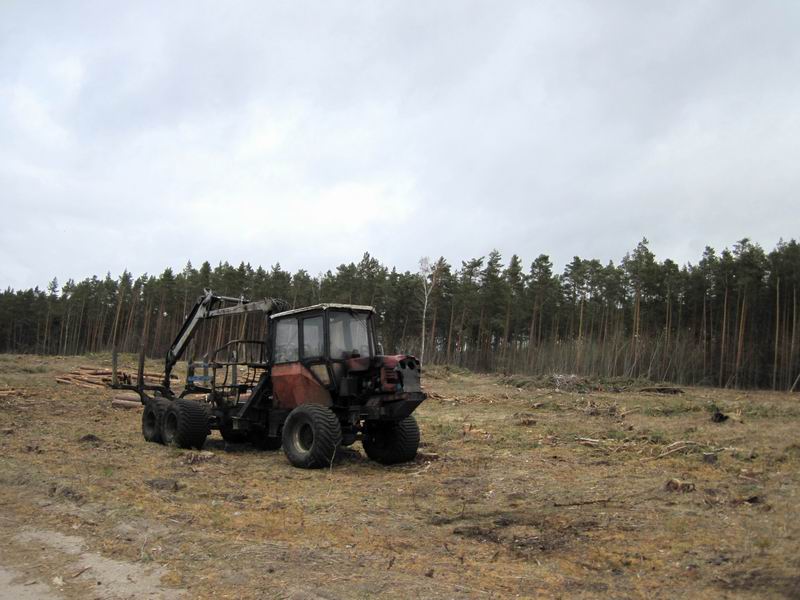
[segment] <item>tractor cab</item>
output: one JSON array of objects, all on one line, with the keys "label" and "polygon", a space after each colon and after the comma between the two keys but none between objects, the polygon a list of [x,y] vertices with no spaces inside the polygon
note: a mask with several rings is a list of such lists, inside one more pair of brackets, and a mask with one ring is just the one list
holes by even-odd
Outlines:
[{"label": "tractor cab", "polygon": [[[410,414],[423,398],[419,381],[419,362],[413,357],[405,355],[383,356],[376,339],[374,323],[375,310],[369,306],[337,304],[321,304],[309,307],[271,315],[270,338],[272,387],[275,407],[289,410],[301,404],[310,403],[349,409],[357,414],[366,412],[365,406],[386,406],[387,402],[395,398],[404,400],[402,409]],[[390,418],[398,418],[393,412]]]},{"label": "tractor cab", "polygon": [[272,362],[276,364],[296,361],[309,362],[317,362],[321,359],[335,361],[343,361],[350,358],[375,355],[376,344],[372,318],[375,310],[369,306],[334,304],[319,304],[310,307],[282,312],[271,316],[272,344]]},{"label": "tractor cab", "polygon": [[367,306],[328,304],[319,304],[310,307],[278,313],[271,317],[269,346],[273,389],[278,405],[289,408],[309,401],[331,406],[332,398],[345,375],[348,360],[364,358],[368,360],[376,355],[376,346],[373,322],[374,308]]}]

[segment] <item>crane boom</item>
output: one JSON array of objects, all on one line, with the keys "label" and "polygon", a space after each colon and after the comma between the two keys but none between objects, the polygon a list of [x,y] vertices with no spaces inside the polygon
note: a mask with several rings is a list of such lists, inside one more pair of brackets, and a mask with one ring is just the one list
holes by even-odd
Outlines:
[{"label": "crane boom", "polygon": [[[238,298],[216,295],[212,290],[206,289],[190,312],[168,351],[165,362],[165,375],[163,385],[168,389],[170,385],[170,375],[174,366],[180,359],[196,331],[197,327],[203,320],[252,312],[263,312],[267,315],[278,310],[284,310],[287,306],[285,301],[277,299],[267,299],[249,302],[243,298]],[[223,303],[235,303],[231,306],[220,307]]]}]

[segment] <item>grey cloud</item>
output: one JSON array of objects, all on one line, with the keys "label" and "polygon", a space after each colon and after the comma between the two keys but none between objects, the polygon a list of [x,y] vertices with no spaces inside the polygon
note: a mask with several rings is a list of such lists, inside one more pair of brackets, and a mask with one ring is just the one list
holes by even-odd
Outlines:
[{"label": "grey cloud", "polygon": [[407,3],[341,2],[137,3],[128,5],[4,3],[0,10],[0,121],[0,285],[43,285],[52,275],[79,277],[126,268],[149,272],[206,259],[281,265],[319,272],[368,251],[397,267],[414,269],[419,255],[444,255],[454,263],[496,248],[529,260],[546,251],[562,264],[574,255],[617,260],[645,234],[659,256],[694,262],[708,243],[720,247],[747,235],[767,246],[798,233],[797,211],[800,81],[794,75],[800,54],[800,7],[785,2],[681,2],[665,3],[611,2]]}]

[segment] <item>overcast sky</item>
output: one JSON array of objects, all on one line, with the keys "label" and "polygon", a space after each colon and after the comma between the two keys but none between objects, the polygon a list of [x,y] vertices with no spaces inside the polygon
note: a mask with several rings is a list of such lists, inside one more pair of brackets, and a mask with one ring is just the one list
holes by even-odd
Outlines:
[{"label": "overcast sky", "polygon": [[365,251],[400,269],[415,269],[420,255],[445,256],[452,264],[499,249],[506,258],[517,252],[527,264],[540,253],[550,254],[559,270],[573,255],[617,261],[645,235],[659,258],[696,262],[707,243],[720,249],[747,235],[770,250],[779,239],[800,235],[800,1],[691,1],[355,2],[57,2],[0,0],[0,287],[24,287],[128,269],[137,275],[209,260],[304,268],[314,274],[360,258]]}]

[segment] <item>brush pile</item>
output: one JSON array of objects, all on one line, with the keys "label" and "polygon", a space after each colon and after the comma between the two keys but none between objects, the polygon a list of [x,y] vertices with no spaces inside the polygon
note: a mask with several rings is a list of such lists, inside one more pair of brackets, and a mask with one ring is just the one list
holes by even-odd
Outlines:
[{"label": "brush pile", "polygon": [[553,390],[561,392],[585,394],[593,392],[607,392],[618,393],[634,389],[639,384],[645,383],[638,380],[620,377],[606,378],[593,378],[583,377],[573,374],[555,374],[529,376],[523,375],[506,375],[499,380],[503,384],[520,389]]}]

